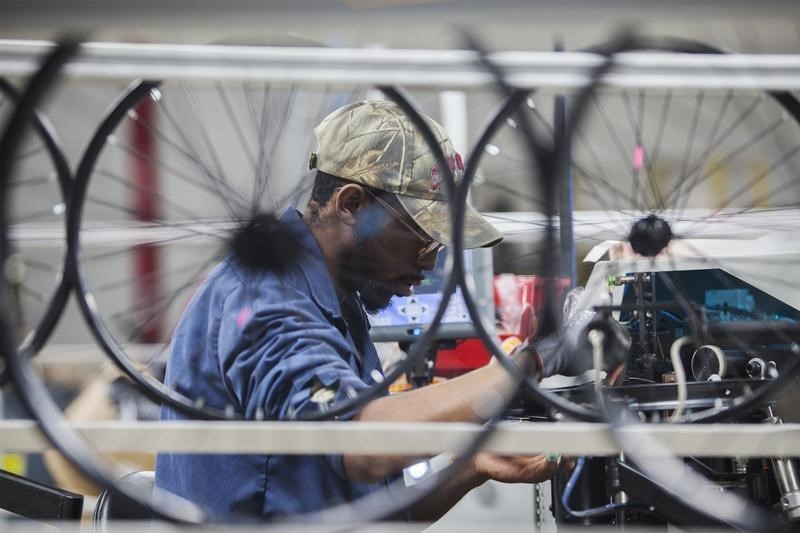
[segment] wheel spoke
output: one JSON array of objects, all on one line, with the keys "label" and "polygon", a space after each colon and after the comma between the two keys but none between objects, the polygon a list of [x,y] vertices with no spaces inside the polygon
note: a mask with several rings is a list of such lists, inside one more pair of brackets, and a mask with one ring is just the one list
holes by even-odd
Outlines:
[{"label": "wheel spoke", "polygon": [[[730,206],[734,202],[751,189],[756,184],[765,179],[776,169],[780,167],[793,158],[800,150],[800,145],[797,145],[785,153],[768,168],[752,177],[751,179],[734,192],[727,198],[712,212],[710,216],[714,216]],[[753,203],[757,204],[782,191],[788,188],[794,190],[800,180],[800,176],[797,176],[790,182],[784,185],[775,191],[768,192],[756,199]]]},{"label": "wheel spoke", "polygon": [[[724,143],[750,115],[754,112],[761,100],[761,97],[756,97],[751,104],[736,119],[717,140],[717,141],[698,157],[696,163],[691,167],[687,173],[687,180],[694,176],[695,180],[688,185],[687,190],[692,191],[698,184],[697,182],[702,179],[703,173],[698,174],[702,169],[705,162],[710,154]],[[678,205],[681,200],[679,190],[682,186],[682,182],[678,181],[675,187],[666,198],[666,205],[670,205],[674,202]],[[746,142],[743,146],[747,146]]]},{"label": "wheel spoke", "polygon": [[46,150],[42,145],[37,147],[33,148],[18,154],[13,158],[13,162],[18,162],[32,157],[40,154]]}]

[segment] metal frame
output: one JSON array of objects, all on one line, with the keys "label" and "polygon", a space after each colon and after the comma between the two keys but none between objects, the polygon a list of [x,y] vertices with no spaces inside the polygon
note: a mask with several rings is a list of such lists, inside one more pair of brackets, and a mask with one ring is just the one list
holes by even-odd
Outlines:
[{"label": "metal frame", "polygon": [[[481,431],[481,426],[463,423],[299,422],[270,422],[187,421],[183,422],[75,422],[70,425],[100,450],[106,452],[153,452],[269,454],[315,454],[336,453],[433,455],[458,449]],[[751,457],[796,456],[800,453],[800,424],[769,425],[753,424],[714,425],[651,424],[618,429],[620,433],[634,435],[645,433],[653,437],[670,452],[679,456],[716,457],[724,456]],[[507,454],[538,454],[557,450],[566,455],[613,455],[622,451],[606,423],[549,423],[500,422],[483,450]],[[3,436],[2,451],[36,453],[51,447],[32,420],[0,420],[0,432]]]},{"label": "metal frame", "polygon": [[[79,55],[66,64],[62,74],[69,76],[129,80],[133,78],[201,80],[218,81],[228,79],[351,86],[357,84],[400,85],[407,88],[475,89],[493,87],[496,80],[482,66],[477,52],[466,50],[408,50],[295,47],[270,47],[110,43],[86,43],[81,45]],[[696,88],[735,88],[771,90],[800,89],[800,55],[684,54],[654,52],[617,55],[613,71],[603,79],[607,84],[629,87]],[[506,73],[506,80],[511,86],[524,89],[550,87],[573,88],[589,84],[591,70],[606,61],[602,55],[579,52],[535,52],[509,51],[489,54],[489,59]],[[0,40],[0,75],[28,75],[36,71],[42,57],[50,51],[53,44],[46,41]]]}]

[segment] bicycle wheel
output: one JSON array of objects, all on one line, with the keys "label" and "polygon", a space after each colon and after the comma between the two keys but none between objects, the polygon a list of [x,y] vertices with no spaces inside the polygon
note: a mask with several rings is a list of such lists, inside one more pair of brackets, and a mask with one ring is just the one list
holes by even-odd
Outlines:
[{"label": "bicycle wheel", "polygon": [[[121,502],[137,509],[148,509],[148,504],[114,488],[113,476],[97,455],[66,423],[59,408],[37,373],[32,369],[28,351],[18,347],[12,315],[10,284],[2,283],[0,289],[0,340],[2,356],[7,365],[9,375],[21,400],[40,425],[42,431],[49,441],[84,475],[101,486],[108,487],[119,496]],[[19,147],[29,129],[37,107],[43,98],[51,89],[61,68],[77,51],[79,43],[72,41],[57,44],[44,60],[40,68],[27,84],[17,103],[0,137],[0,214],[0,255],[6,265],[13,252],[8,230],[9,198],[17,189],[14,185],[15,167],[19,162]]]},{"label": "bicycle wheel", "polygon": [[[71,277],[64,272],[65,245],[64,234],[66,206],[72,179],[70,169],[56,132],[44,116],[37,112],[32,116],[32,124],[15,157],[15,169],[9,185],[25,201],[12,203],[8,217],[9,236],[12,252],[7,269],[7,278],[10,282],[11,300],[17,337],[22,340],[22,346],[29,355],[36,355],[45,344],[56,325],[69,295]],[[14,85],[7,80],[0,78],[0,121],[6,122],[15,109],[20,96]],[[0,368],[0,382],[5,381],[5,370]]]},{"label": "bicycle wheel", "polygon": [[[629,383],[679,379],[682,366],[695,381],[735,379],[753,380],[752,389],[760,386],[768,368],[755,369],[759,361],[772,361],[787,381],[798,368],[792,344],[797,338],[798,303],[792,295],[793,282],[784,275],[794,253],[788,241],[799,196],[794,183],[800,160],[800,104],[792,93],[722,90],[676,91],[636,90],[600,90],[593,97],[571,139],[576,181],[575,201],[578,206],[596,205],[605,210],[605,227],[597,232],[578,230],[575,235],[623,241],[609,251],[609,260],[593,275],[596,281],[603,267],[608,268],[624,307],[619,318],[629,324],[635,342],[627,369]],[[697,398],[688,420],[701,422],[744,413],[774,388],[770,386],[756,394],[735,399],[720,397]],[[669,39],[645,41],[639,45],[644,49],[694,53],[720,52],[699,43]],[[694,342],[671,354],[670,347],[682,335],[690,335]],[[687,401],[679,401],[673,418],[678,420]],[[615,154],[603,161],[597,154]],[[772,239],[782,243],[777,246],[765,244]]]},{"label": "bicycle wheel", "polygon": [[[486,148],[487,160],[474,180],[473,193],[477,203],[492,195],[494,204],[511,206],[503,216],[512,230],[510,242],[520,235],[520,249],[495,260],[513,272],[517,262],[529,262],[515,270],[536,274],[531,260],[546,254],[552,259],[551,268],[569,280],[571,256],[592,253],[598,257],[613,256],[598,264],[573,312],[599,306],[613,312],[631,332],[635,342],[624,374],[629,384],[673,379],[669,348],[676,338],[692,333],[696,344],[687,344],[679,355],[691,376],[690,360],[701,345],[721,345],[723,363],[731,372],[714,378],[758,378],[737,391],[758,389],[752,396],[732,397],[728,388],[721,384],[715,393],[696,402],[690,421],[713,420],[742,413],[754,404],[743,399],[762,400],[776,390],[772,385],[760,387],[769,360],[787,374],[775,387],[786,384],[796,370],[792,351],[796,333],[796,309],[786,272],[793,262],[792,249],[757,237],[791,234],[796,194],[793,189],[793,165],[797,165],[798,102],[792,94],[726,90],[613,89],[595,84],[560,101],[552,91],[515,94],[521,118],[504,108],[494,120],[502,124]],[[541,145],[553,145],[563,167],[548,169],[555,176],[564,176],[563,165],[570,161],[573,185],[558,184],[575,207],[574,215],[559,220],[572,226],[571,233],[561,230],[561,245],[529,244],[544,241],[546,223],[569,205],[542,191],[534,192],[535,209],[526,209],[521,194],[530,165],[518,143],[521,119],[531,123]],[[709,46],[684,40],[643,38],[631,40],[623,51],[607,44],[589,50],[605,54],[630,50],[702,53],[719,53]],[[711,240],[707,237],[727,238],[743,233],[770,255],[768,272],[759,256],[730,252],[730,240]],[[717,350],[705,349],[697,357],[698,377],[704,366],[717,363]],[[741,298],[747,308],[737,313],[751,322],[746,336],[740,323],[729,323],[738,306],[733,298]],[[712,209],[699,207],[713,190],[724,192]],[[594,418],[598,415],[571,411],[569,416]],[[638,304],[656,306],[658,300],[664,303],[657,313]],[[629,289],[608,286],[608,276]],[[567,121],[556,124],[559,112],[566,112]],[[646,287],[641,286],[648,272],[652,273]],[[760,365],[762,374],[750,375]],[[551,203],[549,216],[542,207]],[[731,365],[723,361],[729,351]]]},{"label": "bicycle wheel", "polygon": [[[191,416],[207,418],[238,418],[243,415],[230,405],[209,406],[204,397],[192,398],[163,386],[160,377],[173,330],[192,294],[211,269],[229,253],[228,241],[235,230],[259,213],[278,213],[290,206],[302,208],[312,183],[307,171],[308,155],[313,149],[311,130],[333,109],[366,93],[367,88],[306,88],[295,85],[239,83],[192,85],[180,82],[141,82],[134,83],[114,104],[96,132],[76,173],[75,200],[69,216],[70,261],[77,273],[78,299],[84,316],[103,350],[156,401],[170,403]],[[330,418],[347,411],[386,389],[403,370],[403,365],[390,375],[377,377],[373,391],[350,398],[334,407],[327,406],[316,416]]]},{"label": "bicycle wheel", "polygon": [[[695,339],[678,354],[691,376],[691,358],[696,357],[694,379],[754,379],[744,390],[759,388],[770,360],[788,380],[796,369],[792,343],[796,340],[797,304],[787,270],[795,259],[791,236],[798,197],[794,186],[797,164],[800,106],[793,94],[737,90],[618,89],[598,86],[594,91],[581,93],[587,105],[579,111],[569,107],[570,130],[561,156],[570,161],[575,183],[571,190],[575,207],[571,246],[598,260],[577,309],[599,307],[612,312],[629,327],[634,343],[624,376],[629,384],[675,379],[669,348],[676,339],[689,334]],[[718,394],[696,399],[691,422],[741,414],[754,405],[739,398],[722,397],[726,388],[720,385]],[[645,39],[636,43],[635,50],[700,53],[720,52],[700,43],[671,39]],[[552,120],[531,105],[535,94],[527,105],[531,119],[552,132]],[[771,385],[753,396],[762,399],[773,389]],[[501,152],[498,159],[515,164]]]},{"label": "bicycle wheel", "polygon": [[[686,496],[708,486],[708,481],[697,475],[677,479],[683,465],[653,444],[648,450],[646,438],[636,440],[615,431],[622,425],[645,416],[656,422],[665,413],[677,421],[708,421],[734,417],[740,420],[760,421],[759,410],[776,391],[792,381],[797,371],[792,342],[798,332],[791,308],[783,302],[771,301],[755,291],[758,281],[746,285],[730,272],[736,265],[736,254],[723,255],[694,253],[688,269],[685,257],[676,257],[674,246],[692,247],[692,242],[686,242],[688,235],[664,230],[684,219],[687,201],[681,190],[695,190],[704,179],[686,171],[697,166],[701,167],[711,151],[725,146],[741,123],[741,114],[723,130],[724,114],[719,106],[712,115],[716,125],[704,130],[699,126],[702,106],[697,103],[710,98],[706,92],[681,91],[681,98],[688,92],[691,113],[670,115],[664,109],[668,107],[665,101],[677,101],[674,94],[653,96],[650,91],[633,92],[634,98],[625,91],[601,87],[602,66],[588,87],[578,92],[568,108],[570,124],[555,124],[549,114],[541,112],[541,93],[533,94],[528,100],[523,92],[514,94],[528,115],[507,125],[514,127],[526,120],[536,124],[539,131],[550,131],[554,147],[554,162],[548,169],[554,179],[564,179],[564,172],[570,159],[576,176],[574,189],[564,183],[558,184],[574,195],[574,203],[597,206],[603,211],[592,218],[581,211],[560,220],[572,223],[576,242],[589,241],[592,245],[614,238],[632,250],[625,254],[617,251],[597,269],[577,308],[593,308],[603,313],[614,313],[638,340],[625,355],[628,366],[622,374],[625,381],[635,383],[642,379],[637,373],[648,368],[639,364],[642,354],[650,354],[661,366],[651,365],[659,377],[671,374],[678,381],[686,382],[677,370],[690,365],[684,353],[670,354],[646,348],[646,341],[671,340],[688,337],[715,345],[701,348],[720,357],[715,370],[720,387],[694,387],[691,398],[681,397],[680,387],[644,385],[637,390],[630,386],[608,391],[595,373],[594,394],[577,397],[574,390],[560,391],[560,398],[540,391],[529,381],[529,392],[536,392],[532,399],[550,408],[550,412],[577,418],[601,418],[609,411],[615,436],[628,456],[656,479],[660,487],[667,488],[683,501],[725,523],[756,530],[771,527],[775,520],[760,508],[729,493],[694,502],[686,502]],[[677,131],[689,132],[680,137],[685,147],[698,131],[704,131],[703,142],[699,142],[700,164],[689,150],[678,151],[681,171],[677,172],[672,192],[673,204],[664,202],[651,168],[646,167],[651,153],[669,154],[669,143],[661,144],[662,137],[678,137]],[[744,138],[762,141],[770,135],[796,137],[794,131],[776,133],[777,127],[787,122],[796,129],[796,120],[782,117],[786,112],[796,116],[797,104],[790,94],[773,94],[753,100],[751,94],[750,102],[760,103],[769,100],[762,116],[782,119]],[[750,357],[766,353],[779,362],[780,378],[765,381],[734,379],[749,371],[750,365],[740,364],[731,375],[724,374],[725,360],[733,361],[736,355]],[[708,48],[697,44],[633,39],[596,49],[606,55],[632,50],[667,49],[671,51],[710,52]],[[724,203],[731,203],[761,180],[766,172],[747,177],[735,176],[742,181],[732,188]],[[492,149],[488,154],[498,156],[498,165],[515,166],[527,162],[502,144]],[[646,110],[646,102],[657,99],[660,121],[656,121],[656,141],[644,134],[643,119],[651,120],[655,112]],[[715,305],[715,298],[729,298],[748,290],[750,308],[740,310],[735,304]],[[535,253],[550,253],[553,258],[552,272],[564,264],[558,258],[559,252],[571,255],[562,231],[562,247],[546,247]],[[671,339],[653,318],[659,311],[673,316]],[[790,160],[797,148],[790,145],[789,149],[777,155],[771,169],[777,169]],[[756,229],[765,232],[791,228],[791,221],[784,220],[785,226],[772,220]],[[556,198],[545,194],[541,195],[551,203],[542,221],[553,220],[556,210]],[[605,361],[601,358],[605,350],[603,339],[589,334],[588,342],[599,342],[601,359],[594,362],[597,373]],[[610,286],[619,282],[632,284],[628,293],[607,294]],[[611,148],[625,154],[616,166],[596,154],[616,154]],[[739,95],[732,91],[722,91],[724,105],[733,105]],[[692,126],[669,128],[664,119],[688,120]],[[746,203],[727,216],[746,215],[754,209]],[[617,128],[619,122],[630,127],[627,144]],[[731,313],[758,321],[745,324],[730,319]],[[541,213],[517,215],[520,226]],[[726,320],[709,320],[710,312],[727,313]],[[791,188],[790,176],[774,187],[779,190]],[[741,154],[736,150],[728,148],[732,155],[720,157],[728,162]],[[709,357],[698,366],[700,371],[708,371]],[[580,410],[586,406],[599,408],[594,413]],[[641,201],[647,195],[653,199],[654,206]],[[701,214],[711,220],[719,211]],[[786,205],[791,206],[794,199],[782,198]],[[767,142],[765,153],[775,155]],[[602,274],[619,276],[609,281]],[[598,142],[605,150],[590,147]],[[738,142],[742,143],[744,134],[738,133]],[[690,416],[681,416],[681,410],[690,412]],[[531,137],[530,125],[524,135]],[[611,105],[604,105],[605,99],[611,99]],[[649,276],[645,288],[643,275]],[[637,114],[626,115],[633,108]],[[715,131],[727,132],[720,137]],[[676,322],[681,331],[675,333]],[[691,224],[697,219],[687,217]],[[608,65],[613,66],[613,54]]]}]

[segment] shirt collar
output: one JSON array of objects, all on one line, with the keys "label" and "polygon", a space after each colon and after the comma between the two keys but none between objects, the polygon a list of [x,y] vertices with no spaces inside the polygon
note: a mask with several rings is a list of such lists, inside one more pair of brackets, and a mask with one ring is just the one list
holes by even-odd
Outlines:
[{"label": "shirt collar", "polygon": [[341,308],[335,286],[328,269],[322,252],[308,225],[303,218],[302,214],[295,208],[289,208],[281,215],[280,220],[290,226],[301,250],[302,259],[298,262],[297,267],[302,273],[311,289],[310,293],[311,297],[320,308],[334,319],[343,320]]}]

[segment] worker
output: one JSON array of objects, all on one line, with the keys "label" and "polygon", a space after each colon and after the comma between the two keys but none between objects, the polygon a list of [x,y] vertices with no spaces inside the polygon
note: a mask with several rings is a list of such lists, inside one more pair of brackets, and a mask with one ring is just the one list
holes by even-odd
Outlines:
[{"label": "worker", "polygon": [[[262,219],[256,230],[264,233],[264,246],[240,246],[208,275],[188,306],[174,334],[165,383],[186,397],[201,398],[206,406],[222,409],[229,405],[245,419],[295,420],[330,409],[383,381],[383,369],[368,334],[368,314],[386,307],[393,296],[408,296],[434,266],[439,250],[452,243],[447,198],[436,158],[408,117],[393,103],[375,100],[354,102],[334,111],[314,130],[318,146],[308,165],[316,171],[310,198],[303,214],[291,207],[279,217]],[[309,512],[352,501],[383,487],[421,458],[413,455],[201,455],[162,453],[157,456],[156,486],[194,502],[220,522],[244,515],[267,519]],[[511,380],[507,371],[495,363],[445,382],[396,395],[383,395],[339,416],[337,420],[419,422],[483,422],[487,411],[479,407],[509,389]],[[506,482],[540,482],[553,476],[558,464],[544,456],[504,456],[479,452],[463,472],[402,517],[411,520],[432,521],[438,519],[468,491],[490,479]],[[502,240],[502,234],[470,206],[466,207],[464,230],[465,248],[493,246]],[[463,176],[463,162],[440,125],[425,116],[457,180]],[[550,374],[573,365],[570,355],[559,352],[533,366]],[[162,409],[162,420],[184,419],[181,413],[166,404]],[[513,356],[522,369],[535,350],[518,350]],[[268,234],[279,227],[281,238]]]}]

